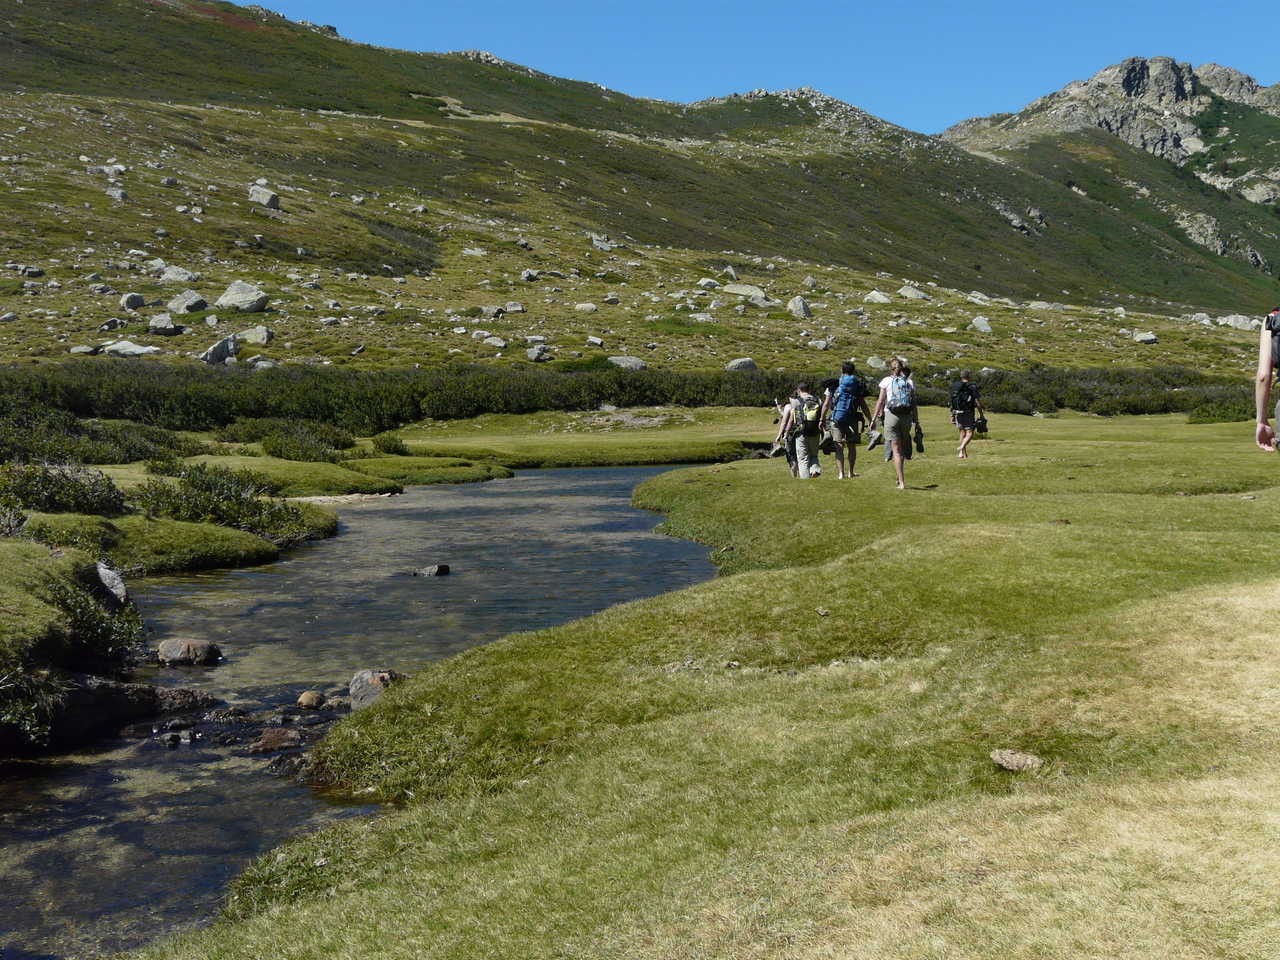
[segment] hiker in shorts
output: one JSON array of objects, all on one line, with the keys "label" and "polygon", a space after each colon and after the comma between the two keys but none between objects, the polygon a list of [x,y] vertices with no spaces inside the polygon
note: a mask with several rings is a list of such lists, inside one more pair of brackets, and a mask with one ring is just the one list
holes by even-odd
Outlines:
[{"label": "hiker in shorts", "polygon": [[[827,429],[835,447],[834,451],[838,467],[838,479],[855,478],[856,448],[859,437],[861,425],[871,420],[862,382],[857,375],[855,362],[851,359],[842,363],[842,375],[826,393],[822,414]],[[846,447],[848,456],[848,467],[846,472],[845,461]]]},{"label": "hiker in shorts", "polygon": [[[1269,421],[1272,386],[1280,369],[1280,307],[1275,307],[1265,320],[1260,333],[1259,357],[1256,377],[1255,392],[1256,419],[1255,442],[1259,448],[1267,452],[1275,452],[1277,448],[1276,434]],[[1280,400],[1275,411],[1278,424],[1280,422]]]},{"label": "hiker in shorts", "polygon": [[774,445],[783,449],[788,465],[790,473],[793,478],[798,477],[798,464],[796,456],[796,447],[794,435],[792,431],[794,407],[797,392],[793,391],[785,405],[780,405],[775,397],[775,407],[779,415],[779,429],[774,441]]},{"label": "hiker in shorts", "polygon": [[961,371],[960,380],[953,384],[950,391],[951,421],[958,428],[960,435],[960,444],[958,448],[958,458],[968,459],[967,449],[973,438],[979,415],[985,417],[985,410],[981,404],[978,387],[972,380],[972,372],[966,369]]},{"label": "hiker in shorts", "polygon": [[811,393],[807,382],[797,385],[795,396],[791,403],[791,431],[795,444],[798,478],[805,479],[818,476],[821,471],[818,462],[818,449],[821,438],[822,406],[821,401]]},{"label": "hiker in shorts", "polygon": [[912,458],[912,430],[921,435],[915,396],[915,387],[910,368],[904,359],[894,357],[890,363],[890,374],[882,379],[873,419],[884,417],[884,436],[888,445],[886,453],[893,461],[899,490],[905,490],[904,460]]}]

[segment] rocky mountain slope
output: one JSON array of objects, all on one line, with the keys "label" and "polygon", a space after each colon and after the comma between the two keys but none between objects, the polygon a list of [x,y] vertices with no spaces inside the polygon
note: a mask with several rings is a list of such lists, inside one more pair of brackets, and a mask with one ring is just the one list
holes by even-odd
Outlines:
[{"label": "rocky mountain slope", "polygon": [[1209,63],[1198,68],[1166,57],[1134,58],[1104,69],[1089,78],[1037,100],[1018,113],[971,119],[946,131],[942,137],[980,155],[998,157],[1029,168],[1020,158],[1055,141],[1064,146],[1093,131],[1104,131],[1130,146],[1191,173],[1216,191],[1204,194],[1211,203],[1187,203],[1175,194],[1154,192],[1142,179],[1119,179],[1137,202],[1146,203],[1170,216],[1189,239],[1221,256],[1230,256],[1270,273],[1271,261],[1260,249],[1275,230],[1276,221],[1244,214],[1235,229],[1224,225],[1217,209],[1222,195],[1260,205],[1275,215],[1280,194],[1280,85],[1263,87],[1253,78],[1231,68]]},{"label": "rocky mountain slope", "polygon": [[[0,13],[0,213],[8,224],[0,247],[0,357],[51,358],[125,339],[143,352],[195,357],[233,331],[264,362],[401,363],[588,361],[614,354],[677,367],[718,365],[748,352],[767,364],[805,364],[816,344],[946,362],[972,354],[1004,363],[1100,360],[1118,343],[1132,345],[1134,313],[1161,338],[1145,359],[1234,367],[1244,346],[1214,329],[1160,320],[1196,314],[1254,314],[1271,305],[1280,253],[1280,221],[1269,210],[1088,124],[1023,137],[1020,121],[975,123],[943,140],[910,132],[813,90],[755,91],[683,105],[632,98],[589,83],[559,79],[482,53],[418,54],[350,43],[323,26],[294,23],[260,8],[190,0],[27,0]],[[239,323],[218,300],[235,280],[261,291],[270,315]],[[1208,97],[1206,110],[1246,110],[1260,124],[1271,92],[1234,82],[1257,105]],[[1050,331],[1035,303],[1074,304],[1072,325]],[[727,268],[759,292],[728,292]],[[995,321],[996,334],[982,334],[975,317]],[[1169,86],[1148,69],[1145,90]],[[1145,104],[1128,127],[1148,122]]]}]

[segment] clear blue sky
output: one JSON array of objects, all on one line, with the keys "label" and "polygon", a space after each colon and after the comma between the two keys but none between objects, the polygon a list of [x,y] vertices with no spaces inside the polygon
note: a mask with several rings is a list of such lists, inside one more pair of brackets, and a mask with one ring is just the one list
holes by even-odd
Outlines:
[{"label": "clear blue sky", "polygon": [[1220,6],[1203,0],[1083,0],[1077,3],[1015,2],[838,2],[830,0],[802,3],[754,0],[642,0],[626,4],[599,0],[501,0],[420,3],[385,0],[261,0],[288,17],[335,25],[345,37],[369,43],[423,51],[481,49],[554,75],[597,82],[632,95],[684,101],[752,89],[812,86],[906,127],[932,134],[966,117],[1019,109],[1035,98],[1129,56],[1169,55],[1196,65],[1212,61],[1238,68],[1267,84],[1280,81],[1276,28],[1280,23],[1276,0],[1228,0]]}]

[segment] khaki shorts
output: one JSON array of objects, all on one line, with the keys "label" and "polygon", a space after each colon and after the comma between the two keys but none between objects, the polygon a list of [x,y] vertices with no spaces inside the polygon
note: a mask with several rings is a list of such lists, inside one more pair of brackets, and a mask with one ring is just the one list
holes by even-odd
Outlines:
[{"label": "khaki shorts", "polygon": [[859,440],[859,432],[854,429],[854,425],[851,423],[842,426],[834,421],[829,423],[829,432],[832,440],[838,444],[845,444],[852,443],[856,445]]}]

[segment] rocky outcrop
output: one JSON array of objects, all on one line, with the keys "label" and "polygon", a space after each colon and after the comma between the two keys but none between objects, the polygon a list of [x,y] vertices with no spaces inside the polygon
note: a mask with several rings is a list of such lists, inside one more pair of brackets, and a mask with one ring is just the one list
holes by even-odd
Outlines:
[{"label": "rocky outcrop", "polygon": [[201,691],[186,689],[161,689],[146,684],[126,682],[82,674],[68,677],[68,690],[51,722],[50,744],[58,748],[68,747],[113,734],[126,724],[166,713],[208,708],[216,704],[217,699]]},{"label": "rocky outcrop", "polygon": [[381,670],[367,669],[355,673],[349,685],[349,691],[352,711],[361,710],[373,704],[392,685],[404,679],[404,675],[394,670]]}]

